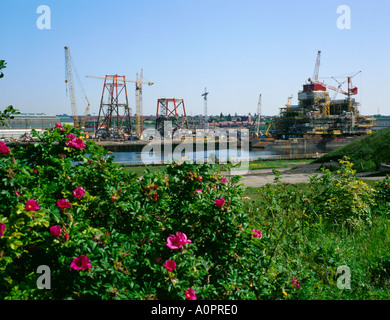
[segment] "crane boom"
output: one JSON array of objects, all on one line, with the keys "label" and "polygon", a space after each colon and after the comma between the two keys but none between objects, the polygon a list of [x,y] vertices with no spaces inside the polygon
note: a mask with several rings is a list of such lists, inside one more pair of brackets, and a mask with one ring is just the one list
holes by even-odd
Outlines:
[{"label": "crane boom", "polygon": [[316,81],[318,81],[319,69],[320,65],[320,61],[321,51],[318,51],[316,61],[315,67],[313,75],[313,79]]},{"label": "crane boom", "polygon": [[70,99],[74,124],[75,127],[78,127],[79,123],[77,111],[76,98],[75,96],[74,85],[71,57],[69,49],[69,47],[65,46],[65,52],[66,72],[65,82],[69,89]]},{"label": "crane boom", "polygon": [[[127,79],[124,81],[128,82],[135,83],[139,85],[140,84],[146,84],[150,86],[154,84],[153,82],[142,82],[138,80],[131,80]],[[104,81],[105,77],[105,76],[88,75],[85,76],[88,78],[103,79]]]}]

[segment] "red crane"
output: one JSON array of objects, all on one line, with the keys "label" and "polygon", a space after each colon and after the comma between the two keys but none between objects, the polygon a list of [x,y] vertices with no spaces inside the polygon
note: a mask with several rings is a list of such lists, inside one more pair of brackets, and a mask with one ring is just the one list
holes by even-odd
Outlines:
[{"label": "red crane", "polygon": [[[332,77],[335,80],[340,84],[337,88],[333,86],[327,84],[318,80],[319,71],[320,63],[321,52],[320,49],[317,53],[315,68],[313,73],[313,77],[308,79],[310,83],[314,84],[318,84],[335,91],[335,93],[334,98],[335,98],[338,92],[339,92],[350,97],[351,95],[355,95],[358,93],[358,89],[356,86],[352,86],[352,84],[351,79],[355,76],[361,72],[361,71],[358,72],[351,76],[347,76],[347,80],[341,83]],[[347,91],[342,90],[341,87],[343,83],[348,80],[348,87]]]}]

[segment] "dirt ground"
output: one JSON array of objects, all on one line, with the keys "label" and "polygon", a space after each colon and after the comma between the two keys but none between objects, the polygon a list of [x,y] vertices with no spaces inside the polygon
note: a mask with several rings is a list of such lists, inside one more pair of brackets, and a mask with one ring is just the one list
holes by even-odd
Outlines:
[{"label": "dirt ground", "polygon": [[[297,184],[295,183],[308,183],[310,176],[316,175],[321,176],[322,174],[320,168],[322,164],[318,163],[310,163],[308,164],[304,163],[297,166],[294,164],[295,167],[289,168],[284,168],[276,169],[281,173],[280,178],[281,182]],[[237,171],[235,174],[241,175],[242,177],[240,181],[242,183],[247,187],[259,187],[263,186],[267,184],[274,184],[275,175],[273,174],[272,169],[260,169],[256,170],[251,170],[247,172],[241,172]],[[384,178],[384,176],[375,176],[376,173],[370,172],[364,173],[356,174],[358,177],[370,180],[380,180]]]}]

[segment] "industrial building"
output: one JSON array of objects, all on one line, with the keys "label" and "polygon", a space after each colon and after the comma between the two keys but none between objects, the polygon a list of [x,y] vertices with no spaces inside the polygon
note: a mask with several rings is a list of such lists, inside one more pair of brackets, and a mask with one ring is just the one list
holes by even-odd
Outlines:
[{"label": "industrial building", "polygon": [[52,115],[40,114],[25,114],[14,115],[12,119],[4,119],[6,126],[0,125],[0,139],[7,140],[18,140],[30,135],[31,130],[34,129],[38,131],[43,131],[47,129],[53,128],[56,124],[61,122],[60,118],[56,116]]}]

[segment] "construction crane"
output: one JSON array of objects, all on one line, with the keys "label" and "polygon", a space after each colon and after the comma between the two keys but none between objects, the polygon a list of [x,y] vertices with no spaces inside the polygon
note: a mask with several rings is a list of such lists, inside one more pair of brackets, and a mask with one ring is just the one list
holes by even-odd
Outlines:
[{"label": "construction crane", "polygon": [[[319,71],[320,63],[321,52],[320,49],[317,53],[317,55],[314,72],[313,73],[313,77],[308,79],[311,83],[318,84],[322,85],[327,88],[335,91],[335,93],[333,97],[334,100],[335,98],[339,92],[350,97],[350,95],[354,95],[357,94],[358,87],[352,87],[352,84],[351,79],[361,72],[361,71],[358,72],[351,76],[348,76],[346,81],[345,79],[345,81],[341,83],[338,81],[333,77],[332,77],[335,81],[339,83],[338,87],[331,86],[325,83],[318,80]],[[341,90],[342,85],[346,82],[347,81],[348,81],[348,87],[347,91],[345,91]]]},{"label": "construction crane", "polygon": [[261,98],[261,93],[259,96],[257,112],[257,123],[256,132],[257,136],[261,135],[260,128],[261,112],[261,105],[262,107]]},{"label": "construction crane", "polygon": [[[135,83],[136,106],[137,108],[137,138],[139,139],[141,138],[142,130],[142,111],[143,113],[142,106],[142,84],[146,84],[150,86],[154,84],[153,82],[143,82],[143,71],[141,68],[141,78],[140,80],[137,72],[136,76],[136,80],[131,80],[127,79],[125,80],[126,82]],[[105,77],[106,76],[86,75],[87,78],[103,79],[104,81]]]},{"label": "construction crane", "polygon": [[208,96],[209,92],[207,92],[207,90],[205,86],[205,91],[201,96],[205,97],[204,98],[204,129],[207,130],[208,130],[208,117],[207,113],[208,115],[207,106],[207,94]]},{"label": "construction crane", "polygon": [[284,105],[288,108],[291,107],[291,101],[293,97],[293,94],[291,94],[288,98],[288,100],[286,104]]},{"label": "construction crane", "polygon": [[71,104],[74,127],[79,127],[79,123],[75,91],[74,85],[73,68],[78,79],[85,99],[86,99],[87,105],[83,118],[82,117],[81,127],[84,127],[87,116],[89,111],[90,105],[87,96],[83,87],[82,87],[80,79],[78,77],[77,71],[73,65],[71,56],[70,51],[68,46],[65,46],[65,62],[66,66],[65,81],[67,92],[69,87],[70,100]]},{"label": "construction crane", "polygon": [[269,137],[270,136],[269,132],[269,128],[270,129],[272,125],[272,121],[271,121],[268,126],[264,135],[266,136],[264,137]]},{"label": "construction crane", "polygon": [[72,111],[74,126],[77,127],[79,122],[78,118],[76,100],[74,89],[74,84],[72,68],[71,56],[70,54],[69,47],[65,46],[65,56],[66,68],[65,83],[67,87],[66,86],[67,90],[69,86],[69,89],[70,99]]},{"label": "construction crane", "polygon": [[332,100],[335,100],[337,96],[337,95],[341,89],[342,85],[348,80],[346,80],[340,83],[338,80],[333,77],[331,78],[333,79],[339,84],[336,90],[335,91],[334,96],[333,94]]},{"label": "construction crane", "polygon": [[[358,93],[358,89],[355,85],[353,88],[352,84],[351,79],[361,72],[361,70],[353,75],[346,78],[348,79],[341,83],[336,80],[339,84],[339,85],[337,88],[333,86],[327,84],[323,82],[317,80],[309,79],[312,83],[317,84],[323,85],[325,87],[332,90],[336,91],[336,94],[333,96],[335,97],[338,92],[348,96],[348,99],[351,95],[355,95]],[[347,81],[348,81],[348,86],[347,91],[341,90],[341,86]]]},{"label": "construction crane", "polygon": [[136,125],[137,131],[137,138],[140,139],[141,137],[143,125],[143,109],[142,92],[143,76],[143,69],[141,69],[140,79],[138,73],[136,75],[136,98],[137,118],[137,127]]},{"label": "construction crane", "polygon": [[320,64],[321,51],[319,50],[317,54],[316,62],[315,67],[313,74],[313,79],[314,81],[318,81],[319,70]]}]

